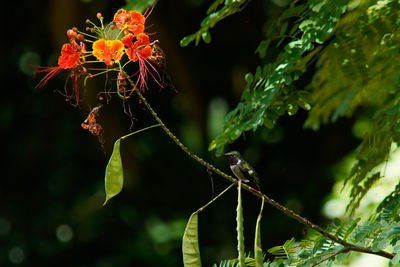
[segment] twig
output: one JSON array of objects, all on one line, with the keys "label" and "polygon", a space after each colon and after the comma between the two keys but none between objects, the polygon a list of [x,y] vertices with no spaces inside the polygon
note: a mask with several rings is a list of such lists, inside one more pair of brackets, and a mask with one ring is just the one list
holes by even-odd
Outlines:
[{"label": "twig", "polygon": [[[343,239],[339,238],[323,229],[319,226],[313,223],[306,218],[298,214],[292,210],[284,206],[261,192],[254,189],[246,184],[242,184],[242,187],[256,196],[260,198],[264,198],[265,201],[274,207],[300,223],[307,226],[334,241],[344,246],[348,251],[354,251],[381,256],[389,259],[393,259],[394,255],[388,252],[381,250],[373,252],[371,248],[359,246],[349,243]],[[232,182],[233,183],[238,184],[237,180],[204,160],[192,152],[169,130],[156,113],[138,89],[134,90],[140,99],[152,115],[154,119],[158,122],[160,126],[173,141],[188,155],[199,163],[215,173]],[[128,80],[133,88],[136,87],[134,83],[129,77]]]},{"label": "twig", "polygon": [[345,247],[341,249],[342,250],[337,251],[334,253],[326,257],[325,257],[311,265],[311,267],[317,266],[318,265],[325,261],[329,260],[329,259],[334,257],[338,255],[338,254],[345,253],[349,252],[350,250],[349,248]]}]

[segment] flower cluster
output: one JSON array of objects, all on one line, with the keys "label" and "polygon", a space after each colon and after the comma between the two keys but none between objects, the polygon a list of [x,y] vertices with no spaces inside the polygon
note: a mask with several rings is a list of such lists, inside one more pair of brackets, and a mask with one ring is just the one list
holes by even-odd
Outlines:
[{"label": "flower cluster", "polygon": [[[148,33],[146,33],[146,20],[152,10],[143,14],[137,11],[128,11],[121,9],[115,13],[112,22],[105,25],[101,13],[97,13],[97,17],[100,22],[100,27],[89,20],[86,21],[89,25],[84,32],[72,27],[66,32],[70,42],[64,44],[61,49],[61,54],[58,59],[58,66],[50,67],[45,67],[37,66],[37,73],[47,73],[37,85],[36,88],[45,86],[49,80],[64,70],[68,72],[63,94],[74,105],[78,106],[81,101],[80,96],[81,84],[86,85],[87,80],[108,73],[114,74],[114,78],[110,75],[106,74],[106,79],[117,80],[117,87],[115,93],[124,100],[130,97],[133,91],[137,89],[144,91],[147,87],[147,78],[149,73],[159,86],[163,87],[157,70],[160,54],[158,44],[158,40],[151,41]],[[101,125],[96,122],[95,117],[97,113],[91,112],[86,120],[82,125],[83,128],[89,130],[93,135],[101,137],[102,130]],[[127,67],[129,63],[136,63],[139,69],[131,77],[127,72]],[[129,89],[125,80],[129,79],[137,74],[136,82],[131,82],[132,89]],[[107,97],[111,95],[111,91],[107,90]],[[97,94],[102,101],[101,91]],[[155,62],[156,68],[150,63]]]},{"label": "flower cluster", "polygon": [[[145,64],[150,65],[151,59],[153,55],[153,47],[158,40],[151,42],[149,36],[145,31],[146,16],[137,11],[128,11],[121,9],[116,12],[112,22],[104,27],[102,14],[98,13],[97,16],[101,23],[100,27],[88,20],[86,21],[93,27],[88,27],[86,32],[81,32],[76,28],[68,29],[67,34],[70,39],[69,43],[64,44],[61,49],[61,54],[58,60],[58,66],[52,67],[38,67],[37,73],[46,72],[45,77],[40,81],[36,87],[43,87],[50,79],[64,70],[70,70],[68,77],[74,79],[73,89],[77,106],[79,103],[79,89],[77,79],[85,76],[85,79],[94,77],[101,74],[112,71],[124,71],[124,67],[130,62],[139,62],[139,75],[136,83],[142,91],[147,88],[146,80],[147,76],[147,72],[152,71],[157,75],[151,74],[153,78],[159,77],[158,73],[152,65],[150,69]],[[100,69],[89,66],[94,63],[101,63],[105,64],[105,68],[96,73]],[[125,54],[127,57],[127,62],[121,63]],[[91,50],[86,49],[87,43],[91,43]],[[68,96],[67,87],[64,95]],[[90,56],[94,59],[89,60]],[[156,82],[161,85],[159,81]]]}]

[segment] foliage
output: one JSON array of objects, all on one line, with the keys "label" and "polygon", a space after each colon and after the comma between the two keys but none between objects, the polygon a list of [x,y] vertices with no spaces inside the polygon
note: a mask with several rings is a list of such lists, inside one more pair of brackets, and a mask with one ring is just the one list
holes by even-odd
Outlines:
[{"label": "foliage", "polygon": [[127,10],[135,10],[141,12],[145,11],[148,8],[155,5],[157,2],[157,0],[126,0],[126,4],[124,8]]},{"label": "foliage", "polygon": [[[226,115],[223,133],[210,143],[209,149],[223,150],[224,146],[234,141],[247,131],[256,130],[260,127],[272,128],[283,114],[294,115],[300,107],[308,111],[308,118],[304,126],[317,130],[321,123],[335,122],[339,118],[344,116],[351,117],[360,107],[367,108],[372,120],[372,128],[365,134],[358,150],[357,161],[346,180],[352,186],[351,195],[353,201],[349,203],[348,209],[353,213],[362,198],[375,182],[385,175],[374,169],[387,159],[392,142],[399,143],[400,122],[399,65],[399,1],[351,1],[309,1],[307,5],[297,5],[295,0],[275,24],[271,26],[266,40],[262,40],[256,51],[262,59],[268,52],[268,48],[275,39],[279,39],[278,45],[285,41],[284,52],[273,62],[258,66],[254,74],[248,73],[245,78],[247,85],[243,93],[241,102]],[[316,59],[317,70],[310,84],[304,89],[298,89],[296,83]]]},{"label": "foliage", "polygon": [[[242,135],[245,131],[254,130],[261,126],[271,128],[275,125],[278,118],[286,113],[293,116],[300,106],[308,111],[310,107],[309,92],[305,90],[296,90],[294,83],[306,70],[308,65],[315,55],[320,52],[321,46],[331,35],[340,17],[347,9],[347,1],[335,1],[335,5],[326,1],[310,1],[308,8],[303,6],[297,7],[293,3],[290,11],[284,13],[284,17],[290,17],[297,16],[301,17],[290,30],[292,39],[284,48],[285,52],[278,56],[274,63],[267,63],[262,66],[258,66],[254,74],[248,73],[245,78],[247,85],[242,95],[242,100],[235,109],[227,114],[223,131],[220,136],[213,140],[209,147],[210,150],[214,149],[222,150],[225,145],[232,142]],[[269,41],[264,39],[260,44],[256,51],[262,58],[267,52]],[[280,35],[284,34],[288,26],[281,26]]]},{"label": "foliage", "polygon": [[[391,264],[397,264],[400,260],[400,218],[399,214],[400,206],[400,199],[389,198],[383,203],[386,203],[377,209],[378,213],[365,222],[361,222],[360,219],[349,219],[345,221],[341,221],[337,219],[331,224],[327,228],[329,232],[353,244],[369,248],[376,252],[393,247],[394,258],[391,260]],[[316,232],[310,232],[306,238],[296,243],[293,238],[283,245],[272,248],[268,252],[276,256],[274,261],[285,266],[309,266],[325,258],[329,258],[321,266],[330,266],[333,262],[338,263],[343,263],[349,255],[345,254],[338,256],[345,247],[338,244]]]},{"label": "foliage", "polygon": [[[208,15],[203,19],[200,25],[202,27],[195,33],[190,35],[183,38],[180,43],[182,47],[186,46],[195,40],[195,44],[198,45],[201,37],[205,43],[211,43],[211,35],[209,29],[213,28],[215,25],[217,23],[223,19],[240,11],[248,4],[249,0],[215,0],[210,6],[207,12]],[[217,10],[222,3],[223,7]]]},{"label": "foliage", "polygon": [[[268,55],[271,44],[282,47],[284,51],[271,62],[267,62],[257,67],[255,72],[246,74],[245,79],[247,84],[239,104],[227,114],[222,133],[210,143],[209,150],[223,151],[224,147],[237,139],[247,131],[256,130],[261,127],[273,128],[280,117],[286,114],[292,116],[301,108],[309,112],[304,126],[316,130],[323,124],[336,121],[341,117],[350,117],[366,111],[371,120],[372,128],[362,136],[362,141],[357,151],[357,160],[343,184],[351,186],[351,200],[348,204],[348,211],[352,214],[375,182],[385,176],[384,172],[377,170],[378,165],[386,161],[393,143],[399,146],[400,136],[400,80],[399,25],[400,5],[399,1],[335,1],[331,0],[323,1],[310,0],[301,4],[294,0],[276,22],[268,29],[265,40],[261,41],[255,52],[263,59]],[[349,219],[342,222],[338,220],[328,227],[328,232],[353,244],[368,248],[375,252],[393,247],[393,255],[392,264],[398,264],[400,257],[400,244],[399,240],[400,224],[398,216],[399,202],[397,198],[400,189],[398,185],[378,208],[377,213],[365,222],[361,223],[359,219]],[[347,256],[349,248],[335,242],[320,233],[312,232],[303,240],[297,243],[292,239],[283,245],[271,249],[269,252],[277,256],[274,264],[285,266],[307,266],[323,262],[328,265],[336,260],[340,262]],[[202,23],[202,27],[196,34],[185,37],[180,43],[184,46],[196,39],[196,45],[203,33],[208,36],[209,25]],[[298,88],[298,82],[307,82],[305,75],[312,67],[316,69],[314,76],[305,88]],[[223,1],[216,1],[210,9],[214,10]],[[209,21],[213,17],[209,15],[204,21]]]},{"label": "foliage", "polygon": [[[392,143],[399,144],[400,120],[399,69],[399,1],[377,1],[310,0],[305,3],[292,2],[276,23],[270,26],[265,40],[261,41],[255,52],[265,61],[252,73],[248,73],[245,78],[247,84],[238,106],[227,115],[223,131],[209,146],[210,150],[222,151],[226,145],[235,141],[247,131],[256,130],[261,127],[273,128],[284,114],[293,115],[301,108],[309,112],[305,126],[316,130],[323,124],[336,121],[340,117],[351,117],[358,111],[368,110],[373,126],[364,136],[357,153],[357,161],[344,183],[351,186],[351,199],[347,208],[352,214],[368,191],[385,174],[376,167],[387,159]],[[48,73],[37,86],[41,87],[62,70],[70,71],[68,78],[73,81],[72,93],[66,97],[80,105],[78,81],[85,77],[84,82],[96,76],[112,72],[117,83],[116,93],[123,103],[125,113],[132,117],[130,107],[126,108],[126,101],[134,91],[158,124],[148,127],[117,139],[106,170],[105,182],[106,190],[106,202],[122,190],[123,174],[120,147],[121,140],[138,132],[159,126],[190,156],[211,170],[221,175],[220,171],[197,156],[192,154],[164,124],[142,95],[147,89],[146,81],[148,74],[162,87],[160,76],[149,60],[156,64],[165,61],[157,40],[151,43],[144,24],[151,10],[142,13],[119,10],[114,16],[114,22],[104,27],[102,14],[98,14],[101,26],[94,25],[92,29],[98,36],[87,34],[93,44],[92,51],[86,49],[84,33],[73,28],[68,31],[70,42],[63,46],[57,67],[39,67],[39,71]],[[313,231],[297,243],[293,237],[282,245],[271,248],[267,251],[276,257],[273,262],[264,262],[261,246],[260,222],[264,201],[257,221],[254,250],[254,258],[245,255],[241,191],[241,181],[239,181],[237,215],[238,259],[223,261],[218,266],[305,266],[324,264],[341,263],[353,251],[389,256],[392,265],[400,262],[400,215],[399,185],[381,203],[373,216],[364,222],[359,219],[336,220],[323,231]],[[185,46],[194,40],[197,46],[201,38],[206,44],[211,42],[210,29],[221,20],[242,10],[250,2],[245,0],[216,0],[210,7],[197,32],[182,39],[181,45]],[[216,199],[191,215],[185,231],[182,246],[184,266],[201,266],[198,238],[198,213]],[[82,126],[102,141],[102,126],[96,122],[96,114],[101,105],[94,108]],[[127,9],[141,11],[157,1],[132,1],[127,4]],[[126,64],[139,61],[138,79],[135,83],[126,72]],[[272,44],[285,50],[270,62],[265,59]],[[101,64],[106,70],[82,67],[94,62]],[[316,72],[310,82],[304,74],[314,67]],[[124,37],[107,39],[117,26],[117,37]],[[298,89],[298,83],[310,83],[304,88]],[[86,61],[90,56],[96,61]],[[104,95],[109,98],[111,90]]]}]

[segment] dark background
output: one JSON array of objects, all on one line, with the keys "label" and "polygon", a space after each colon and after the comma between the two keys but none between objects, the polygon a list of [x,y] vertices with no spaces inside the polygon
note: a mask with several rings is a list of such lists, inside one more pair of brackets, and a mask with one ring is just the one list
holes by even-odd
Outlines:
[{"label": "dark background", "polygon": [[[4,145],[0,189],[0,266],[97,266],[181,266],[181,237],[189,215],[212,198],[212,184],[206,170],[181,151],[161,129],[153,129],[125,140],[121,146],[125,178],[124,190],[104,207],[104,173],[114,140],[129,132],[130,119],[123,113],[121,102],[115,96],[110,105],[101,110],[99,119],[105,130],[105,149],[101,148],[96,138],[79,126],[95,103],[90,92],[103,87],[105,81],[91,82],[80,108],[74,108],[53,90],[64,88],[64,75],[52,79],[44,89],[33,89],[44,75],[33,76],[30,64],[48,66],[55,65],[62,44],[68,41],[66,31],[74,25],[84,30],[86,17],[94,20],[99,10],[108,22],[125,1],[95,1],[57,0],[53,1],[19,1],[17,6],[9,3],[0,46],[2,58],[2,93],[0,111],[0,126]],[[265,31],[265,21],[273,22],[283,9],[270,1],[252,1],[244,11],[221,22],[211,31],[213,43],[181,48],[179,42],[181,38],[196,31],[211,1],[180,0],[172,1],[160,0],[148,20],[167,57],[167,70],[178,93],[167,86],[162,90],[150,82],[146,97],[172,131],[196,153],[223,170],[229,172],[226,161],[206,151],[210,140],[209,121],[210,103],[218,103],[231,109],[237,104],[244,86],[244,75],[262,63],[254,52]],[[249,133],[228,148],[241,151],[257,170],[262,181],[263,191],[276,200],[287,205],[317,223],[325,223],[319,211],[333,181],[330,166],[358,144],[350,133],[350,122],[343,119],[316,132],[302,128],[307,113],[300,111],[295,117],[284,116],[274,130],[261,129],[254,133]],[[236,192],[232,190],[200,215],[199,224],[201,253],[204,267],[223,260],[236,257],[236,237],[235,224]],[[265,206],[262,224],[263,249],[282,244],[291,237],[302,238],[303,226],[269,206]],[[260,204],[251,194],[243,193],[246,251],[252,251],[254,227]],[[135,98],[131,103],[135,119],[134,130],[153,124],[153,120]],[[230,183],[215,175],[213,181],[216,194]],[[312,75],[312,71],[304,77],[304,84]]]}]

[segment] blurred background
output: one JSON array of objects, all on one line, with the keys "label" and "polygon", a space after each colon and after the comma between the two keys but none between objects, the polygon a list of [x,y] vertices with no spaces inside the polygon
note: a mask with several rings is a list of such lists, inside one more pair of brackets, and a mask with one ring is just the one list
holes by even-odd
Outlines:
[{"label": "blurred background", "polygon": [[[52,79],[43,89],[33,89],[43,76],[39,74],[34,77],[31,65],[56,66],[61,45],[69,41],[65,31],[74,26],[84,30],[86,18],[96,21],[96,13],[101,11],[106,21],[111,21],[114,13],[124,5],[125,1],[79,0],[23,1],[9,5],[7,22],[3,26],[4,34],[0,46],[6,64],[2,65],[3,84],[0,111],[0,127],[5,148],[0,183],[0,266],[74,266],[78,267],[139,266],[182,266],[181,239],[187,220],[192,213],[212,198],[212,187],[216,194],[230,184],[217,176],[210,178],[205,169],[183,153],[161,129],[156,128],[124,140],[121,145],[125,179],[124,190],[104,207],[104,172],[114,141],[129,132],[130,118],[124,114],[121,101],[114,97],[109,105],[101,110],[98,120],[104,126],[105,144],[103,151],[96,137],[79,127],[95,103],[93,92],[104,87],[104,80],[90,81],[82,105],[78,108],[71,106],[56,90],[63,90],[65,78],[62,74]],[[263,37],[267,22],[271,23],[283,10],[288,1],[252,1],[244,11],[217,24],[213,30],[211,44],[190,45],[184,48],[179,47],[180,38],[197,31],[211,0],[160,0],[148,20],[147,24],[167,56],[167,71],[177,92],[168,86],[162,89],[151,83],[145,95],[156,111],[174,133],[193,151],[223,170],[229,172],[227,161],[207,151],[208,143],[221,131],[224,115],[238,103],[245,84],[244,75],[262,63],[254,52]],[[307,113],[300,111],[294,117],[282,117],[278,126],[272,130],[265,129],[249,133],[226,150],[239,150],[260,174],[262,188],[265,193],[317,223],[327,222],[320,210],[334,183],[332,167],[342,157],[357,146],[359,141],[351,132],[352,121],[342,119],[315,132],[301,128]],[[210,266],[224,259],[236,258],[236,226],[235,222],[236,192],[231,190],[199,216],[199,230],[201,253],[204,266]],[[262,224],[263,249],[282,244],[292,237],[301,238],[305,231],[303,226],[269,206],[265,206]],[[260,204],[252,195],[245,193],[243,197],[247,251],[252,251],[254,228]],[[134,118],[133,131],[155,123],[136,98],[130,101]],[[312,72],[305,79],[312,77]]]}]

